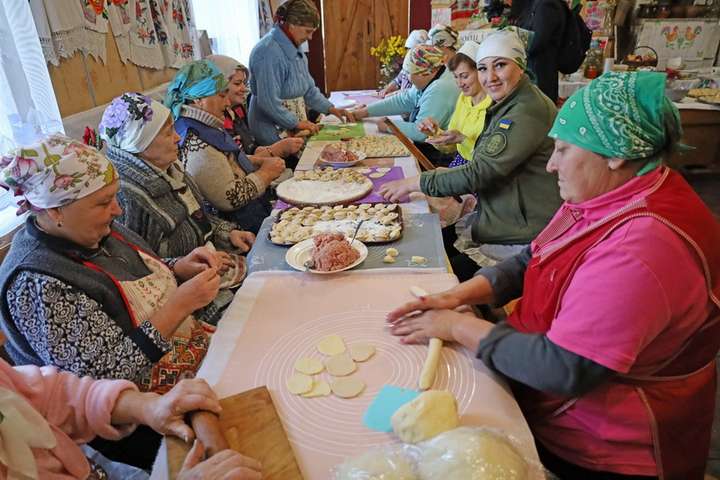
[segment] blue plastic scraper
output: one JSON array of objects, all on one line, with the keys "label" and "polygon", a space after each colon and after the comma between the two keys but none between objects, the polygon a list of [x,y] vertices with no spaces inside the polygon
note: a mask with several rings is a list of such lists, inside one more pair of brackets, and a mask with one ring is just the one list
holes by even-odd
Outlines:
[{"label": "blue plastic scraper", "polygon": [[384,385],[364,414],[363,421],[364,425],[373,430],[384,432],[392,432],[391,418],[394,413],[403,405],[411,401],[421,393],[414,390],[398,387],[391,385]]}]

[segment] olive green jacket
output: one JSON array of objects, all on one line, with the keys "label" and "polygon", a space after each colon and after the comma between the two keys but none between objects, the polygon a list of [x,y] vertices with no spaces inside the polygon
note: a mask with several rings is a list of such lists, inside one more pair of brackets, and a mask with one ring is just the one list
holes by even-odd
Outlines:
[{"label": "olive green jacket", "polygon": [[554,141],[547,136],[557,112],[556,106],[525,76],[516,89],[507,97],[487,110],[485,128],[476,141],[472,160],[465,165],[447,170],[423,172],[420,182],[422,193],[437,197],[475,193],[478,197],[477,209],[478,215],[472,227],[472,239],[478,243],[511,244],[529,243],[546,225],[562,203],[555,175],[545,172],[546,164],[554,148]]}]

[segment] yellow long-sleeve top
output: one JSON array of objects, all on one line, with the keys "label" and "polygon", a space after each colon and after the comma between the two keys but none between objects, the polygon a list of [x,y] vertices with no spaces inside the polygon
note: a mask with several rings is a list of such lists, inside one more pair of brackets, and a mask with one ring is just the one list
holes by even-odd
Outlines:
[{"label": "yellow long-sleeve top", "polygon": [[455,109],[448,126],[448,130],[457,130],[462,133],[466,137],[464,141],[457,145],[457,151],[464,159],[468,161],[472,160],[475,143],[478,137],[484,129],[486,112],[493,100],[488,95],[476,105],[472,105],[472,97],[460,94],[456,103]]}]

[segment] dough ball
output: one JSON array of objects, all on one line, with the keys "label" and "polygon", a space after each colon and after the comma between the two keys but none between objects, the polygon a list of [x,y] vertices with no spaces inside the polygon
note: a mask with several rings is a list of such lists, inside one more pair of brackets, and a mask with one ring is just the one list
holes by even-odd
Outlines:
[{"label": "dough ball", "polygon": [[299,372],[308,375],[314,375],[319,373],[323,371],[324,367],[322,363],[319,359],[307,357],[304,357],[297,360],[294,365],[294,369]]},{"label": "dough ball", "polygon": [[418,265],[424,265],[427,263],[427,259],[425,257],[421,256],[412,256],[411,259],[411,263]]},{"label": "dough ball", "polygon": [[332,392],[337,396],[343,398],[352,398],[360,395],[365,388],[365,385],[363,381],[352,377],[344,377],[342,378],[338,378],[333,381],[331,385]]},{"label": "dough ball", "polygon": [[303,397],[308,398],[313,398],[323,396],[327,396],[331,394],[331,390],[330,386],[327,382],[323,381],[318,381],[313,384],[312,390],[306,393],[302,394]]},{"label": "dough ball", "polygon": [[387,255],[383,257],[383,262],[386,263],[391,264],[396,262],[396,260],[394,256],[390,255]]},{"label": "dough ball", "polygon": [[416,443],[433,437],[443,432],[456,428],[459,423],[456,400],[450,392],[438,390],[428,390],[397,410],[391,419],[393,430],[404,443]]},{"label": "dough ball", "polygon": [[347,353],[340,353],[342,354],[335,355],[326,360],[325,367],[328,373],[333,376],[338,377],[346,376],[356,371],[357,367],[352,357]]},{"label": "dough ball", "polygon": [[349,349],[350,355],[353,360],[357,362],[362,362],[366,361],[375,354],[375,347],[372,345],[364,343],[350,345]]},{"label": "dough ball", "polygon": [[300,373],[296,373],[287,380],[287,387],[290,392],[297,395],[301,394],[306,393],[312,390],[313,386],[313,380],[310,376]]},{"label": "dough ball", "polygon": [[419,479],[424,480],[438,479],[449,480],[520,480],[528,478],[529,466],[513,445],[500,435],[488,430],[468,427],[462,427],[444,433],[420,445],[421,453],[418,465]]},{"label": "dough ball", "polygon": [[340,336],[333,334],[334,335],[329,335],[323,338],[318,342],[317,347],[319,352],[325,355],[331,356],[340,354],[346,352],[346,347],[344,342]]},{"label": "dough ball", "polygon": [[356,457],[348,460],[337,468],[334,480],[417,480],[411,460],[398,452],[387,452],[387,448],[377,448]]}]

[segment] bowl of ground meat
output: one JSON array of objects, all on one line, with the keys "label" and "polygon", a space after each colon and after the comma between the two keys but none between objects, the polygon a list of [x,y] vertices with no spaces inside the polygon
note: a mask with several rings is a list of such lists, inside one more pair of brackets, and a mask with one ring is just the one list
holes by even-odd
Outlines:
[{"label": "bowl of ground meat", "polygon": [[351,246],[350,239],[341,233],[322,233],[296,244],[287,251],[286,260],[290,266],[300,271],[305,271],[313,273],[326,274],[341,272],[355,267],[364,261],[368,253],[367,247],[360,241],[354,240]]},{"label": "bowl of ground meat", "polygon": [[359,152],[347,149],[339,144],[329,144],[324,147],[320,155],[320,161],[324,164],[332,166],[336,168],[341,168],[353,166],[363,160],[367,155],[363,152]]}]

